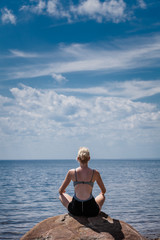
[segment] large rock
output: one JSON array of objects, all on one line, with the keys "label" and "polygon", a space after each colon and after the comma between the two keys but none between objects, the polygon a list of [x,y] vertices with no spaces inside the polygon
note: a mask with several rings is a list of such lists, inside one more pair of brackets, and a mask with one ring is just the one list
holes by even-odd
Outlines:
[{"label": "large rock", "polygon": [[107,215],[102,212],[96,217],[89,218],[83,217],[77,217],[67,214],[57,216],[49,218],[41,222],[34,227],[21,238],[21,240],[79,240],[123,240],[121,239],[128,240],[145,240],[136,230],[126,223],[121,221],[112,219]]}]

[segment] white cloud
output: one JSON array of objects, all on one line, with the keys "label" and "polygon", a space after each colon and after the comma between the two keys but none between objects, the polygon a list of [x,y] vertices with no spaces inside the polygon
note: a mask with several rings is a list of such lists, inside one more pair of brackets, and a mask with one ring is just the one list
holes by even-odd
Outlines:
[{"label": "white cloud", "polygon": [[[126,98],[126,96],[122,97],[102,96],[84,98],[71,96],[56,93],[55,90],[44,90],[36,89],[22,85],[22,88],[12,88],[11,92],[15,98],[3,98],[1,95],[1,104],[2,108],[1,121],[3,127],[6,123],[6,128],[16,135],[19,134],[41,135],[46,134],[57,136],[63,134],[69,136],[78,134],[79,129],[87,126],[88,130],[88,134],[92,135],[92,130],[95,128],[94,132],[104,133],[104,131],[132,129],[135,128],[142,128],[146,123],[153,127],[155,122],[160,118],[160,114],[155,105],[147,103],[135,102]],[[122,89],[122,95],[125,94]],[[127,90],[131,90],[130,86]],[[6,106],[5,102],[9,102]],[[133,118],[135,123],[133,126]]]},{"label": "white cloud", "polygon": [[58,7],[57,4],[58,6],[58,1],[57,0],[53,1],[55,0],[49,0],[47,4],[47,12],[52,15],[55,16],[59,15],[57,7]]},{"label": "white cloud", "polygon": [[[145,142],[145,147],[157,144],[159,142],[160,116],[160,112],[155,104],[138,102],[131,99],[126,98],[125,93],[122,88],[121,97],[109,96],[93,96],[91,95],[86,98],[59,93],[54,90],[42,90],[22,85],[18,88],[12,88],[11,92],[13,96],[9,98],[0,96],[0,131],[1,135],[0,144],[4,152],[3,145],[7,149],[6,151],[11,153],[11,159],[14,156],[19,156],[19,146],[23,151],[21,157],[26,158],[35,156],[42,157],[41,152],[44,147],[43,157],[47,157],[48,151],[52,153],[53,158],[56,151],[59,157],[66,157],[66,153],[67,149],[77,149],[81,144],[85,145],[98,147],[98,153],[101,147],[107,148],[114,154],[117,149],[121,146],[121,152],[126,151],[126,146],[142,146]],[[135,152],[136,147],[129,153],[131,158]],[[139,92],[144,90],[140,81],[139,88]],[[130,85],[126,83],[126,89],[131,90]],[[12,149],[13,145],[17,152]],[[66,151],[57,152],[61,149]]]},{"label": "white cloud", "polygon": [[114,84],[114,88],[111,89],[112,94],[118,94],[118,96],[126,96],[127,98],[136,99],[143,98],[155,95],[156,94],[160,93],[160,80],[152,81],[145,81],[136,80],[132,81],[128,81],[121,83],[116,83]]},{"label": "white cloud", "polygon": [[46,2],[42,0],[38,0],[36,6],[35,4],[31,5],[23,5],[20,9],[20,11],[29,11],[35,14],[43,14],[44,11],[46,7]]},{"label": "white cloud", "polygon": [[13,49],[10,50],[10,51],[13,55],[15,57],[30,58],[34,58],[39,56],[40,55],[32,53],[24,52],[19,50]]},{"label": "white cloud", "polygon": [[46,11],[47,13],[48,14],[53,17],[60,18],[67,18],[68,20],[69,22],[71,17],[69,11],[64,8],[66,7],[63,7],[60,1],[56,0],[48,0],[47,5]]},{"label": "white cloud", "polygon": [[38,4],[36,5],[38,6],[34,6],[36,7],[32,9],[36,12],[34,13],[36,13],[40,14],[40,12],[41,14],[46,7],[46,5],[45,1],[41,0],[39,0]]},{"label": "white cloud", "polygon": [[12,67],[12,69],[7,69],[7,79],[25,78],[29,78],[45,76],[56,74],[61,75],[67,73],[77,72],[92,71],[110,72],[121,71],[132,69],[146,68],[151,67],[159,67],[160,49],[159,36],[155,36],[144,39],[136,39],[119,41],[112,43],[112,48],[107,44],[102,46],[98,46],[86,44],[72,44],[67,46],[63,45],[58,48],[53,52],[40,54],[23,52],[18,50],[12,50],[12,53],[16,56],[32,57],[37,55],[38,57],[36,63],[30,59],[31,65],[24,64],[20,69]]},{"label": "white cloud", "polygon": [[16,17],[12,12],[12,11],[7,8],[3,8],[1,11],[2,15],[1,17],[3,25],[4,24],[9,24],[7,23],[16,24]]},{"label": "white cloud", "polygon": [[104,3],[104,14],[109,14],[111,19],[112,17],[113,19],[118,21],[121,20],[126,17],[125,11],[126,9],[126,4],[123,0],[115,1],[117,0],[112,0],[108,2],[106,0]]},{"label": "white cloud", "polygon": [[73,6],[72,9],[73,12],[77,15],[82,15],[87,16],[92,19],[96,19],[100,23],[103,19],[108,21],[112,20],[114,22],[118,22],[123,21],[126,17],[125,8],[126,10],[126,5],[124,1],[122,0],[107,0],[103,2],[102,2],[98,0],[85,0],[87,1],[82,1],[77,7]]},{"label": "white cloud", "polygon": [[50,0],[46,1],[42,0],[37,0],[35,4],[34,1],[32,4],[28,5],[23,5],[20,9],[20,11],[24,11],[29,12],[40,15],[50,15],[48,16],[62,19],[60,18],[67,18],[69,22],[70,20],[70,13],[67,11],[65,9],[59,0]]},{"label": "white cloud", "polygon": [[[33,0],[35,1],[30,1],[30,3],[26,5],[20,6],[19,11],[29,12],[33,14],[42,15],[46,15],[58,19],[62,19],[66,20],[70,23],[76,21],[87,21],[88,19],[92,19],[98,22],[103,22],[110,21],[116,23],[123,22],[131,18],[130,13],[134,10],[131,5],[129,10],[124,0],[81,0],[75,5],[71,0],[66,4],[62,3],[62,1],[58,0]],[[12,11],[5,8],[2,11],[2,23],[9,23],[16,24],[16,18]],[[137,0],[138,2],[137,8],[146,9],[146,3],[142,0]]]},{"label": "white cloud", "polygon": [[[72,2],[67,3],[69,4],[64,4],[59,0],[38,0],[33,2],[33,0],[31,5],[25,5],[20,8],[21,11],[28,11],[37,14],[50,15],[48,16],[53,17],[59,19],[67,19],[68,22],[73,22],[79,20],[77,21],[92,19],[98,22],[100,22],[105,21],[103,22],[110,21],[117,23],[122,22],[127,20],[131,17],[129,12],[133,11],[132,6],[131,6],[129,11],[124,0],[106,0],[102,1],[98,0],[82,0],[75,4]],[[146,3],[142,0],[138,0],[138,7],[142,8],[146,8]]]},{"label": "white cloud", "polygon": [[145,0],[137,0],[139,5],[142,9],[145,9],[147,6],[145,2],[143,1]]},{"label": "white cloud", "polygon": [[60,74],[58,74],[52,73],[51,75],[57,82],[61,82],[66,81],[66,78]]},{"label": "white cloud", "polygon": [[85,88],[64,88],[57,89],[58,92],[69,93],[71,94],[76,93],[94,95],[99,96],[97,95],[112,97],[121,97],[133,100],[152,96],[156,94],[160,94],[160,80],[153,81],[129,80],[131,81],[115,82],[111,82],[113,83],[107,82],[104,86]]},{"label": "white cloud", "polygon": [[99,23],[102,19],[102,16],[101,18],[102,13],[101,8],[102,8],[101,4],[102,5],[99,1],[100,0],[86,0],[88,1],[83,1],[77,6],[71,6],[71,10],[75,15],[78,19],[78,16],[88,16],[89,18],[96,19]]}]

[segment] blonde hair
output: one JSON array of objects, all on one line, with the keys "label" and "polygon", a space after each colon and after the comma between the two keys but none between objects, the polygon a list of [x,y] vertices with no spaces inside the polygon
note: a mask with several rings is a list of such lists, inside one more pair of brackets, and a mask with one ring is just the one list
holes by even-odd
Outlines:
[{"label": "blonde hair", "polygon": [[78,152],[78,157],[77,155],[78,160],[82,163],[87,163],[90,159],[90,153],[88,148],[84,147],[80,147],[79,151]]}]

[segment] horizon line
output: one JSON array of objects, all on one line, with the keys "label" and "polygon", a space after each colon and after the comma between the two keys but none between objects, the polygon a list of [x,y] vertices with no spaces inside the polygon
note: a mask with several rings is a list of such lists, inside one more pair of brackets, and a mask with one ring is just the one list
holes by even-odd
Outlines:
[{"label": "horizon line", "polygon": [[[42,158],[44,159],[33,158],[35,159],[0,159],[0,161],[76,161],[78,160],[69,158],[65,159],[61,158],[59,159],[55,159],[57,158],[53,159],[49,158],[48,159]],[[151,157],[149,158],[94,158],[90,159],[93,161],[102,160],[108,161],[109,159],[109,161],[114,160],[160,160],[160,158],[156,157],[152,158]]]}]

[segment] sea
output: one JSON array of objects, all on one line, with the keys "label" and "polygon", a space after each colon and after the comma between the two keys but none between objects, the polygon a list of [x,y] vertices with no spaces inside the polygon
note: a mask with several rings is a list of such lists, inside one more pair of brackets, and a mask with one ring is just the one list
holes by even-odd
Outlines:
[{"label": "sea", "polygon": [[[78,162],[75,160],[3,160],[0,163],[0,239],[8,239],[15,240],[19,239],[28,231],[38,223],[47,218],[61,214],[67,213],[67,211],[62,205],[59,200],[58,190],[63,180],[69,169],[78,167]],[[102,211],[109,215],[110,217],[124,221],[131,225],[143,235],[149,239],[154,239],[160,237],[160,160],[102,160],[98,159],[89,161],[89,168],[97,169],[100,173],[104,183],[107,189],[106,198]],[[74,194],[73,184],[71,182],[66,190],[70,195]],[[99,186],[95,183],[93,191],[94,197],[100,193]]]}]

